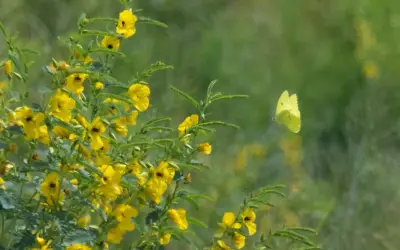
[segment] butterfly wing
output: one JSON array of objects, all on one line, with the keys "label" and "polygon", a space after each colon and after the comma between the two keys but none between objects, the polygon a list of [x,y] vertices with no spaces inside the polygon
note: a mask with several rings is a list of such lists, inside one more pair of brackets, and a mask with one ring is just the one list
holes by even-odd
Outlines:
[{"label": "butterfly wing", "polygon": [[294,94],[290,96],[291,107],[290,114],[290,122],[288,126],[288,127],[292,132],[297,133],[300,131],[301,127],[301,116],[300,111],[298,105],[297,95],[295,94]]},{"label": "butterfly wing", "polygon": [[291,108],[290,100],[288,91],[286,89],[281,95],[278,100],[276,111],[276,117],[278,120],[278,116],[284,111],[292,109]]}]

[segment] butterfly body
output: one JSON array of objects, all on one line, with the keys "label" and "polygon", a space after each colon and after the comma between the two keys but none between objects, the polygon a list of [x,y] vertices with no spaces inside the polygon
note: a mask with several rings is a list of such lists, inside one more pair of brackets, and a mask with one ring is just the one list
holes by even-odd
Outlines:
[{"label": "butterfly body", "polygon": [[294,94],[290,96],[288,91],[286,89],[281,95],[278,101],[275,117],[278,122],[278,123],[282,124],[288,128],[288,129],[294,133],[298,133],[300,131],[301,127],[301,115],[298,106],[297,96],[298,95]]}]

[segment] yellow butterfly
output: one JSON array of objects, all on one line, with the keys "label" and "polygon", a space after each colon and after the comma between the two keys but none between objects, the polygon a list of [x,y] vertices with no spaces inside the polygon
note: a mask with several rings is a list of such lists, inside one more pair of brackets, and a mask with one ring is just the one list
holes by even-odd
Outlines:
[{"label": "yellow butterfly", "polygon": [[291,131],[294,133],[298,133],[300,131],[301,127],[301,117],[300,112],[298,108],[297,96],[298,95],[294,94],[290,96],[287,90],[285,90],[281,95],[278,101],[275,117],[278,122],[284,125]]}]

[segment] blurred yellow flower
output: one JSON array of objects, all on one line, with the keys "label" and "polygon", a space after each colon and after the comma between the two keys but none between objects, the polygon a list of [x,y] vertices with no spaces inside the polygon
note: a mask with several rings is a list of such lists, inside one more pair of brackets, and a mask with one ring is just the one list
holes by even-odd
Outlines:
[{"label": "blurred yellow flower", "polygon": [[196,125],[199,123],[199,116],[196,114],[194,114],[186,118],[185,119],[178,127],[179,135],[182,136],[185,134],[186,134],[187,130]]},{"label": "blurred yellow flower", "polygon": [[51,205],[55,204],[59,201],[63,201],[64,199],[64,195],[60,190],[60,182],[58,173],[54,172],[47,175],[44,180],[41,184],[40,189],[41,194],[45,197],[48,204]]},{"label": "blurred yellow flower", "polygon": [[363,63],[363,73],[366,78],[370,79],[374,79],[378,78],[379,72],[378,73],[378,68],[375,62],[371,61],[367,61]]},{"label": "blurred yellow flower", "polygon": [[71,181],[70,179],[70,184],[75,185],[73,186],[77,186],[79,183],[80,182],[76,179],[72,179]]},{"label": "blurred yellow flower", "polygon": [[118,23],[116,29],[116,33],[117,33],[124,36],[126,38],[130,37],[134,35],[136,31],[135,24],[137,22],[137,18],[136,15],[133,14],[131,10],[125,10],[119,13],[119,18]]},{"label": "blurred yellow flower", "polygon": [[102,139],[101,136],[106,130],[106,129],[103,123],[102,122],[100,117],[96,117],[89,126],[89,135],[91,139],[91,148],[94,150],[98,150],[102,148],[104,144]]},{"label": "blurred yellow flower", "polygon": [[91,220],[91,216],[89,214],[85,214],[87,215],[84,215],[78,218],[77,223],[78,226],[82,228],[85,228],[90,224]]},{"label": "blurred yellow flower", "polygon": [[291,136],[287,138],[283,138],[280,142],[279,145],[282,150],[284,153],[284,158],[285,164],[286,164],[290,167],[294,168],[298,168],[301,166],[302,158],[302,141],[301,136],[295,135],[297,136]]},{"label": "blurred yellow flower", "polygon": [[234,232],[234,234],[232,238],[232,240],[237,249],[241,249],[245,246],[245,242],[246,238],[245,236],[237,232]]},{"label": "blurred yellow flower", "polygon": [[149,100],[150,90],[148,86],[143,84],[139,84],[137,83],[132,85],[131,85],[128,90],[128,95],[131,99],[135,107],[138,111],[143,112],[147,110],[149,106]]},{"label": "blurred yellow flower", "polygon": [[50,247],[50,246],[52,242],[51,240],[50,240],[46,242],[46,240],[38,235],[37,235],[35,239],[36,243],[41,247],[39,248],[31,248],[31,250],[51,250],[54,249]]},{"label": "blurred yellow flower", "polygon": [[48,145],[50,142],[50,138],[48,133],[48,129],[46,125],[43,125],[39,127],[39,135],[38,140],[42,143]]},{"label": "blurred yellow flower", "polygon": [[91,250],[92,248],[84,244],[75,244],[71,245],[67,247],[66,246],[66,250]]},{"label": "blurred yellow flower", "polygon": [[49,102],[50,108],[50,115],[52,115],[58,118],[63,121],[68,123],[71,119],[72,112],[75,107],[75,100],[71,98],[68,94],[60,89],[57,89],[56,94],[52,96]]},{"label": "blurred yellow flower", "polygon": [[119,244],[123,238],[125,232],[121,231],[117,228],[112,228],[107,234],[107,241],[110,243],[115,244]]},{"label": "blurred yellow flower", "polygon": [[105,36],[102,41],[101,44],[102,47],[108,49],[116,51],[119,49],[120,45],[120,39],[116,37],[110,36]]},{"label": "blurred yellow flower", "polygon": [[250,236],[255,234],[257,230],[256,229],[256,224],[254,223],[256,218],[256,215],[252,208],[248,208],[244,210],[242,215],[242,219],[248,230]]},{"label": "blurred yellow flower", "polygon": [[162,237],[161,237],[159,241],[161,245],[165,245],[169,244],[171,238],[171,234],[169,233],[164,234]]},{"label": "blurred yellow flower", "polygon": [[203,153],[207,155],[211,154],[212,148],[212,146],[208,143],[203,143],[198,146],[198,151]]},{"label": "blurred yellow flower", "polygon": [[66,79],[66,88],[73,93],[79,97],[80,97],[84,90],[84,86],[83,85],[84,82],[88,76],[87,74],[79,73],[69,75]]},{"label": "blurred yellow flower", "polygon": [[0,188],[4,190],[6,189],[5,182],[3,178],[1,176],[0,179]]},{"label": "blurred yellow flower", "polygon": [[100,90],[104,89],[104,84],[101,82],[96,82],[95,84],[95,88],[96,90]]},{"label": "blurred yellow flower", "polygon": [[181,208],[179,209],[169,209],[168,212],[168,216],[175,225],[181,230],[186,230],[188,227],[188,223],[186,217],[186,210],[185,210]]},{"label": "blurred yellow flower", "polygon": [[4,64],[4,71],[7,76],[10,76],[13,70],[12,64],[11,60],[7,60]]},{"label": "blurred yellow flower", "polygon": [[232,248],[227,245],[223,240],[219,240],[218,239],[217,244],[216,244],[210,249],[213,250],[232,250]]}]

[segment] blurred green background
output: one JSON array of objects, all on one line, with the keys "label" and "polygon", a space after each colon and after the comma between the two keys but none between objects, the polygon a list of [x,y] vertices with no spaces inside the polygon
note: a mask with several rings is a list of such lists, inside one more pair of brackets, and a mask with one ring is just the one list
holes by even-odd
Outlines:
[{"label": "blurred green background", "polygon": [[[125,81],[159,59],[174,66],[173,70],[159,72],[149,81],[152,91],[152,115],[162,114],[171,116],[176,124],[193,111],[189,104],[167,89],[171,84],[199,98],[203,97],[210,80],[218,79],[217,90],[225,93],[248,94],[250,99],[217,103],[210,117],[238,124],[242,128],[238,131],[227,128],[220,129],[212,142],[214,151],[208,162],[214,167],[211,173],[193,175],[193,185],[198,189],[213,196],[216,202],[205,202],[202,209],[191,213],[211,225],[209,230],[198,230],[196,244],[200,244],[211,235],[224,211],[238,209],[245,194],[257,187],[269,184],[282,183],[287,185],[288,199],[275,201],[278,207],[258,213],[259,231],[265,232],[282,224],[297,224],[318,228],[318,241],[327,249],[347,250],[400,249],[400,171],[399,160],[400,90],[398,80],[400,76],[400,2],[393,0],[305,0],[301,1],[285,0],[217,0],[134,0],[134,9],[143,9],[143,15],[165,22],[169,25],[168,29],[142,24],[137,24],[137,33],[133,38],[123,42],[121,50],[128,55],[127,59],[117,61],[113,75]],[[42,65],[48,65],[52,57],[58,60],[66,59],[67,51],[56,38],[76,31],[76,21],[83,11],[89,16],[117,16],[121,8],[118,0],[0,0],[0,19],[13,34],[18,34],[19,40],[25,46],[42,52],[31,69],[30,87],[34,92],[37,86],[49,84],[50,79],[41,71]],[[284,89],[298,94],[302,120],[302,129],[299,136],[292,135],[272,121],[278,97]],[[5,53],[5,43],[0,41],[0,51]]]}]

